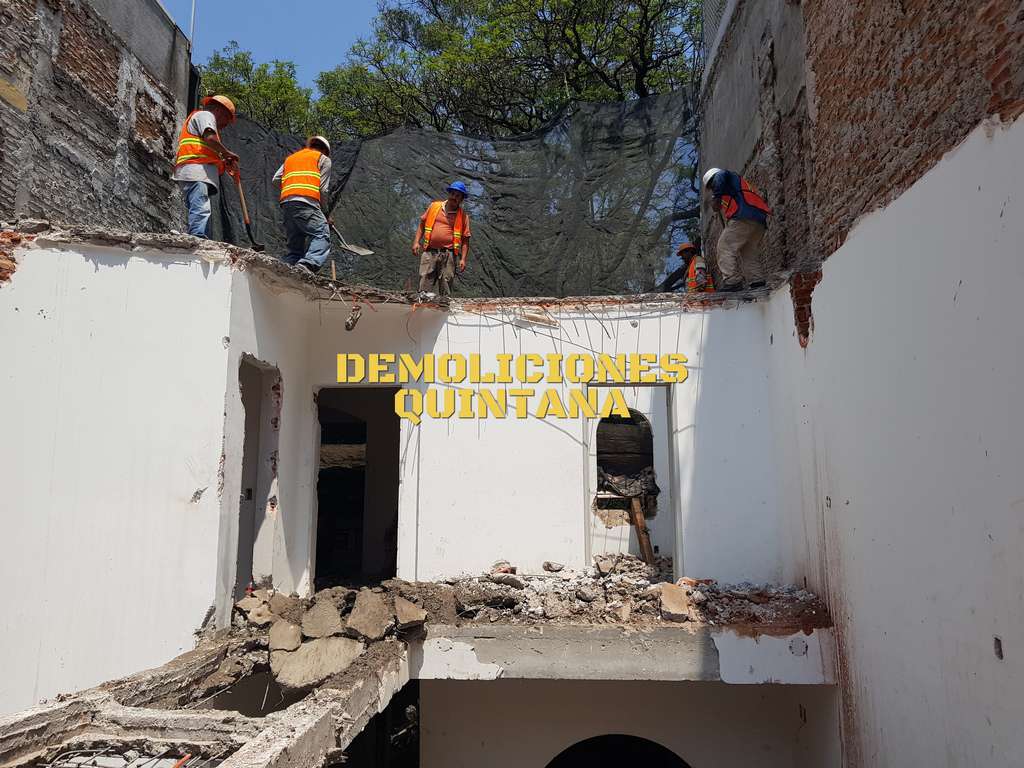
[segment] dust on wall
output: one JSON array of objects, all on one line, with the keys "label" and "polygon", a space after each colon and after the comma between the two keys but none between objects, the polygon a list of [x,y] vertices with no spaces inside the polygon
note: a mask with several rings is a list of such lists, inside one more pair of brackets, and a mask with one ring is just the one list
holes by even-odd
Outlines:
[{"label": "dust on wall", "polygon": [[86,0],[5,0],[0,10],[0,134],[0,220],[31,217],[138,231],[164,231],[181,223],[181,207],[175,183],[170,180],[176,128],[184,114],[184,94],[176,94],[152,76],[126,44],[109,27]]}]

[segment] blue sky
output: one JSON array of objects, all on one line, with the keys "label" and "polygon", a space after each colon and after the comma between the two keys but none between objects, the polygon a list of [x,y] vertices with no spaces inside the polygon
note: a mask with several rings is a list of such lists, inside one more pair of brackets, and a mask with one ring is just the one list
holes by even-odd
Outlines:
[{"label": "blue sky", "polygon": [[[196,0],[196,37],[193,58],[197,63],[204,63],[213,51],[222,48],[231,40],[236,40],[243,49],[251,50],[257,62],[269,61],[276,58],[295,61],[299,78],[304,85],[311,86],[317,74],[341,63],[351,44],[359,37],[367,34],[377,9],[377,0],[204,0]],[[180,27],[188,34],[192,0],[160,0]]]}]

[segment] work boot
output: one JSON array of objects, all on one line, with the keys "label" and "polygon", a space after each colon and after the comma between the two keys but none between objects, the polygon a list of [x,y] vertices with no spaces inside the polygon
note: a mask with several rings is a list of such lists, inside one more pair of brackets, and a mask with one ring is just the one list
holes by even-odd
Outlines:
[{"label": "work boot", "polygon": [[762,280],[760,281],[756,281],[751,283],[748,287],[752,290],[762,289],[766,287],[766,281]]},{"label": "work boot", "polygon": [[311,275],[316,275],[319,270],[314,268],[306,262],[299,260],[294,266],[307,273]]}]

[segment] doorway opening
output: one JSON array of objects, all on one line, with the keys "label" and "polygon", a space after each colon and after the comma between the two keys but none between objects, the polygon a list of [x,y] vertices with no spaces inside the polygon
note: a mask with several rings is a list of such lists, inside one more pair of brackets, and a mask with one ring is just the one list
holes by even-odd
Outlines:
[{"label": "doorway opening", "polygon": [[654,565],[657,552],[647,525],[647,519],[656,516],[658,509],[657,500],[660,490],[656,481],[654,438],[650,421],[640,412],[630,409],[628,417],[613,415],[602,419],[597,426],[596,437],[597,489],[593,507],[596,517],[607,527],[632,526],[640,556],[650,565]]},{"label": "doorway opening", "polygon": [[400,421],[394,409],[395,388],[332,388],[321,390],[317,398],[321,435],[317,496],[317,534],[314,578],[317,591],[332,586],[375,583],[395,576],[397,556]]},{"label": "doorway opening", "polygon": [[391,768],[416,768],[420,765],[419,742],[419,680],[410,680],[391,700],[385,710],[373,717],[345,750],[343,765],[347,768],[377,768],[384,766]]},{"label": "doorway opening", "polygon": [[234,593],[235,600],[243,596],[247,586],[270,586],[272,581],[273,557],[273,523],[278,503],[278,452],[282,399],[282,380],[278,369],[245,355],[239,365],[239,384],[244,416],[244,428],[241,484]]},{"label": "doorway opening", "polygon": [[668,749],[652,741],[637,737],[625,735],[604,735],[581,741],[564,751],[548,764],[547,768],[617,768],[624,765],[642,765],[646,768],[691,768],[688,764]]}]

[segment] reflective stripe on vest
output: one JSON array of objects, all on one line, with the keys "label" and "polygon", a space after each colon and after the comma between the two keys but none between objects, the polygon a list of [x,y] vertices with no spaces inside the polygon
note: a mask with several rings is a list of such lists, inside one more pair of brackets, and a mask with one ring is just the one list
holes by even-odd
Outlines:
[{"label": "reflective stripe on vest", "polygon": [[706,282],[703,288],[699,287],[697,279],[697,258],[691,259],[687,274],[686,288],[687,292],[714,292],[714,286],[712,276],[706,272]]},{"label": "reflective stripe on vest", "polygon": [[283,201],[290,197],[300,196],[313,199],[319,202],[321,198],[321,175],[319,167],[319,163],[322,153],[317,150],[307,148],[298,151],[289,156],[284,163],[284,170],[281,182],[281,189],[280,200]]},{"label": "reflective stripe on vest", "polygon": [[[435,201],[429,206],[424,228],[424,232],[423,249],[429,249],[431,233],[438,215],[445,206],[446,201]],[[453,241],[452,245],[453,249],[458,250],[461,244],[462,236],[465,229],[465,211],[460,207],[457,213],[455,224],[453,228]]]},{"label": "reflective stripe on vest", "polygon": [[[193,116],[202,110],[196,110],[189,114],[181,131],[175,165],[179,166],[189,164],[213,164],[217,166],[218,173],[223,174],[225,169],[225,165],[216,150],[200,137],[188,132],[188,125]],[[220,140],[219,133],[215,137]]]},{"label": "reflective stripe on vest", "polygon": [[[743,197],[743,201],[750,207],[760,211],[766,215],[771,215],[771,209],[755,187],[749,183],[746,179],[741,177],[741,193]],[[727,220],[731,219],[739,212],[740,208],[739,202],[729,195],[722,195],[723,207],[723,214]]]}]

